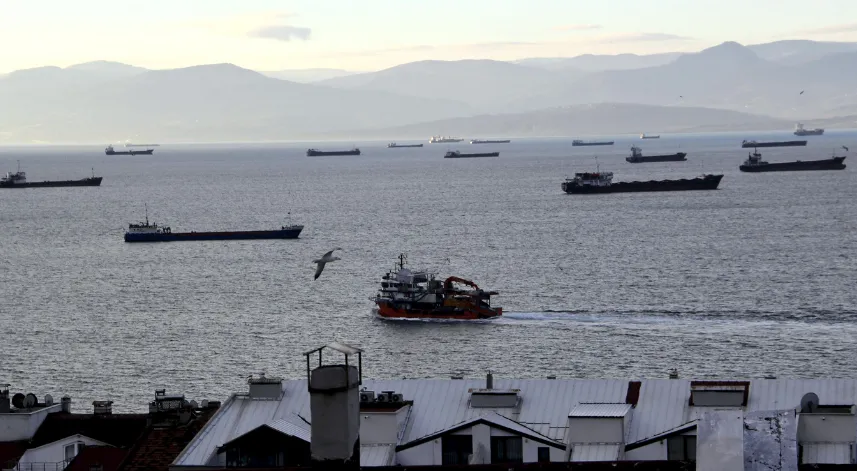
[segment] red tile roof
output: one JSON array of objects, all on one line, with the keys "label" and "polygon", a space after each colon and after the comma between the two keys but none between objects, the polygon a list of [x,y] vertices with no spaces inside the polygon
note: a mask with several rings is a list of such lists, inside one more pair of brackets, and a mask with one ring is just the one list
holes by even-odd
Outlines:
[{"label": "red tile roof", "polygon": [[195,412],[195,416],[187,425],[182,425],[162,427],[156,426],[150,427],[130,451],[120,468],[123,471],[167,471],[170,465],[187,445],[192,440],[214,413],[217,409],[214,408]]},{"label": "red tile roof", "polygon": [[79,454],[74,458],[64,471],[91,471],[94,465],[101,465],[101,471],[118,471],[120,464],[128,454],[128,450],[114,447],[108,447],[95,446],[83,448]]}]

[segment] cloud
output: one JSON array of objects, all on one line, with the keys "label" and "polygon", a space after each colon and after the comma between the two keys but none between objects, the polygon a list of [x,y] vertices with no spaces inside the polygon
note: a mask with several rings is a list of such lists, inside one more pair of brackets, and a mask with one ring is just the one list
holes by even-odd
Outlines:
[{"label": "cloud", "polygon": [[832,25],[819,28],[810,29],[798,31],[795,33],[802,35],[830,35],[857,32],[857,23],[848,24]]},{"label": "cloud", "polygon": [[679,41],[687,41],[694,40],[694,38],[666,33],[624,33],[620,34],[610,35],[595,39],[594,42],[656,42]]},{"label": "cloud", "polygon": [[305,41],[311,38],[311,29],[309,28],[286,25],[274,25],[259,28],[249,33],[249,36],[284,41],[301,40]]},{"label": "cloud", "polygon": [[572,32],[589,31],[602,29],[603,27],[602,25],[592,24],[576,24],[570,25],[560,26],[553,29],[564,32]]}]

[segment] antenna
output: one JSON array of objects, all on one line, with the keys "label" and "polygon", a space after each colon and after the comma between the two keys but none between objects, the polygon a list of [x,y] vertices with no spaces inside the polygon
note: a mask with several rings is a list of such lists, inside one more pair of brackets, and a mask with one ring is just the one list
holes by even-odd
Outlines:
[{"label": "antenna", "polygon": [[146,226],[150,225],[149,224],[148,220],[147,203],[144,203],[145,212],[146,222]]}]

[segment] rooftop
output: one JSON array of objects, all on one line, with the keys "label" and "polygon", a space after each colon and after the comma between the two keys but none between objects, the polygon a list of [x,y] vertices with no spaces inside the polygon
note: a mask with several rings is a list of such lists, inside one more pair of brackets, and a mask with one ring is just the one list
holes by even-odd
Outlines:
[{"label": "rooftop", "polygon": [[28,448],[34,448],[51,443],[67,437],[79,434],[118,447],[131,447],[140,437],[147,425],[148,414],[119,414],[101,415],[58,412],[48,415],[30,442]]}]

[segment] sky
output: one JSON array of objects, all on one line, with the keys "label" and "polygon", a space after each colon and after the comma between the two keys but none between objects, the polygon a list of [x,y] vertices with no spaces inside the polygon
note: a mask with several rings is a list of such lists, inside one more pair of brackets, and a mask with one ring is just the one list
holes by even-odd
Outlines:
[{"label": "sky", "polygon": [[752,44],[788,39],[807,39],[829,41],[857,41],[857,0],[555,0],[75,0],[0,0],[0,72],[50,65],[62,67],[95,60],[108,60],[157,69],[227,62],[259,71],[316,68],[336,68],[360,71],[376,70],[418,60],[496,59],[511,60],[529,57],[569,57],[581,54],[651,53],[696,51],[729,40]]}]

